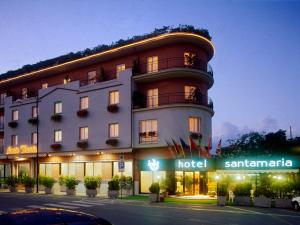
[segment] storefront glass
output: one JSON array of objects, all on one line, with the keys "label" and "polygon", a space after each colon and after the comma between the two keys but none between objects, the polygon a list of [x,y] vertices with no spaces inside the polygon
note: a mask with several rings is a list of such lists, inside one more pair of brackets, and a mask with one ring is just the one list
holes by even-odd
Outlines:
[{"label": "storefront glass", "polygon": [[141,193],[149,193],[149,187],[150,187],[152,183],[158,182],[158,183],[162,181],[166,178],[166,171],[141,171]]},{"label": "storefront glass", "polygon": [[128,176],[132,177],[132,162],[130,161],[126,161],[125,164],[125,168],[124,172],[120,173],[122,172],[119,172],[118,166],[118,162],[113,162],[113,167],[114,177],[115,175],[122,176],[120,175]]},{"label": "storefront glass", "polygon": [[18,177],[20,177],[24,175],[30,175],[30,163],[28,162],[23,162],[25,163],[21,162],[23,163],[18,163],[17,165]]}]

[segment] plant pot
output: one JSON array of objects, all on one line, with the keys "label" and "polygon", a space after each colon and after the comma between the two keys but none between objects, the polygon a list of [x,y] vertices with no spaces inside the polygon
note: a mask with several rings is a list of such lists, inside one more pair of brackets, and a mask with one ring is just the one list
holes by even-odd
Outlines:
[{"label": "plant pot", "polygon": [[250,198],[251,197],[243,196],[238,196],[234,197],[234,203],[235,205],[244,206],[250,206],[251,203]]},{"label": "plant pot", "polygon": [[108,193],[108,197],[112,199],[115,199],[119,197],[119,190],[109,190]]},{"label": "plant pot", "polygon": [[151,193],[149,195],[149,199],[150,203],[153,203],[158,202],[158,196],[160,195]]},{"label": "plant pot", "polygon": [[261,196],[263,197],[254,197],[253,202],[254,206],[259,207],[271,207],[271,203],[272,199],[270,198],[265,197]]},{"label": "plant pot", "polygon": [[66,192],[66,186],[64,185],[60,185],[60,192]]},{"label": "plant pot", "polygon": [[33,118],[28,119],[28,123],[32,123],[30,124],[34,125],[38,124],[38,118],[35,117]]},{"label": "plant pot", "polygon": [[290,208],[292,207],[291,200],[292,199],[275,199],[275,207],[278,208]]},{"label": "plant pot", "polygon": [[106,144],[112,146],[117,146],[119,142],[119,140],[114,138],[111,138],[106,140]]},{"label": "plant pot", "polygon": [[88,141],[78,141],[77,143],[77,147],[80,148],[84,149],[88,147]]},{"label": "plant pot", "polygon": [[33,187],[25,187],[25,193],[33,193]]},{"label": "plant pot", "polygon": [[112,113],[114,113],[118,112],[119,108],[120,107],[116,104],[112,104],[107,106],[107,110]]},{"label": "plant pot", "polygon": [[45,194],[52,194],[52,188],[45,187]]},{"label": "plant pot", "polygon": [[80,117],[86,117],[88,114],[88,110],[86,109],[81,109],[83,110],[78,110],[77,112],[77,116]]},{"label": "plant pot", "polygon": [[12,128],[16,128],[18,126],[18,122],[16,121],[10,121],[8,124],[8,126]]},{"label": "plant pot", "polygon": [[217,204],[220,206],[225,206],[226,200],[226,196],[218,196],[217,199]]},{"label": "plant pot", "polygon": [[62,119],[62,115],[60,114],[55,114],[51,116],[51,120],[57,122],[61,121]]},{"label": "plant pot", "polygon": [[86,189],[86,195],[89,197],[96,197],[97,193],[97,190],[95,189]]},{"label": "plant pot", "polygon": [[9,191],[12,192],[17,192],[17,188],[14,186],[8,186]]},{"label": "plant pot", "polygon": [[52,143],[50,147],[54,150],[60,150],[62,146],[62,145],[58,143],[53,143],[53,145]]},{"label": "plant pot", "polygon": [[66,194],[70,196],[74,196],[76,193],[76,191],[77,190],[73,189],[66,188]]}]

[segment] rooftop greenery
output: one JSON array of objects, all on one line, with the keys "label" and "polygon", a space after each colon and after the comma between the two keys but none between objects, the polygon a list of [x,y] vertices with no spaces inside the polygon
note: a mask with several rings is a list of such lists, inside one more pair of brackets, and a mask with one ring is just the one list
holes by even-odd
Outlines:
[{"label": "rooftop greenery", "polygon": [[45,68],[61,64],[95,54],[114,48],[122,46],[139,41],[160,35],[168,33],[180,32],[184,32],[197,34],[211,40],[211,36],[209,34],[208,30],[204,29],[195,28],[191,25],[180,25],[177,27],[165,26],[161,28],[157,29],[150,33],[145,34],[131,37],[126,39],[121,39],[109,45],[102,44],[97,46],[92,49],[88,48],[82,51],[75,52],[75,53],[71,52],[67,54],[54,58],[38,62],[34,64],[28,65],[24,65],[23,67],[16,70],[11,70],[5,73],[0,75],[0,80],[6,79],[12,77],[19,76],[17,75],[28,73],[39,70]]}]

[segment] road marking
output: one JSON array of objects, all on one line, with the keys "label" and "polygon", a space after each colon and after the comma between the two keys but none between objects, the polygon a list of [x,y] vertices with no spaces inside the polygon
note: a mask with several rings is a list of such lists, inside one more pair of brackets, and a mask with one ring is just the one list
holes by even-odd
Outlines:
[{"label": "road marking", "polygon": [[5,211],[1,211],[0,209],[0,215],[6,213]]},{"label": "road marking", "polygon": [[252,210],[250,210],[242,208],[229,206],[226,206],[226,208],[237,209],[242,211],[251,213],[256,214],[265,214],[263,213]]},{"label": "road marking", "polygon": [[49,203],[48,204],[44,204],[44,205],[58,208],[74,209],[78,209],[79,207],[72,206],[68,206],[59,204],[55,204]]},{"label": "road marking", "polygon": [[73,201],[76,203],[80,203],[92,205],[99,205],[97,206],[105,205],[105,203],[96,202],[92,202],[80,201]]},{"label": "road marking", "polygon": [[79,203],[67,202],[59,202],[59,204],[69,205],[73,206],[86,207],[91,207],[91,205],[83,204]]}]

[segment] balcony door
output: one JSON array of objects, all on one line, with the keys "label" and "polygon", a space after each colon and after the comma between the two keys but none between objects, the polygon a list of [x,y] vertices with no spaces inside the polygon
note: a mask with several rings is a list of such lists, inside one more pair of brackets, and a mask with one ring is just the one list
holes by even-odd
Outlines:
[{"label": "balcony door", "polygon": [[157,88],[155,89],[149,89],[147,92],[147,107],[157,107],[158,105],[158,90]]}]

